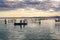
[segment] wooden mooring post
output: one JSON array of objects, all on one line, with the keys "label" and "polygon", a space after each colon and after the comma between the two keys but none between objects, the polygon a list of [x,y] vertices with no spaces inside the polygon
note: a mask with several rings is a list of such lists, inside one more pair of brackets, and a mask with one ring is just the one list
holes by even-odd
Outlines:
[{"label": "wooden mooring post", "polygon": [[7,20],[5,18],[5,24],[7,24]]}]

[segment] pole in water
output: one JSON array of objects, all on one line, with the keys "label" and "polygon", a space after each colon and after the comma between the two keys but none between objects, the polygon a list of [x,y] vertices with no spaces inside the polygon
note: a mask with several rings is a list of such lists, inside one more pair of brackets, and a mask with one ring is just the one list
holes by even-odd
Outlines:
[{"label": "pole in water", "polygon": [[20,26],[21,30],[22,28],[22,20],[20,20],[21,25]]},{"label": "pole in water", "polygon": [[23,20],[23,28],[25,28],[25,20]]},{"label": "pole in water", "polygon": [[5,20],[5,24],[7,24],[6,18]]}]

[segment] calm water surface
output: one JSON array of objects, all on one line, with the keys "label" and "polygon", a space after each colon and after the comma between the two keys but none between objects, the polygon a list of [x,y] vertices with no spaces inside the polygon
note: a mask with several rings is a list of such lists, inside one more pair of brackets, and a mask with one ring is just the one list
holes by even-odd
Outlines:
[{"label": "calm water surface", "polygon": [[14,26],[14,24],[12,23],[5,24],[0,22],[0,40],[59,40],[60,38],[60,22],[56,22],[53,20],[41,20],[41,21],[40,25],[38,22],[33,22],[29,21],[28,23],[29,24],[24,27],[26,28],[20,28],[20,26]]}]

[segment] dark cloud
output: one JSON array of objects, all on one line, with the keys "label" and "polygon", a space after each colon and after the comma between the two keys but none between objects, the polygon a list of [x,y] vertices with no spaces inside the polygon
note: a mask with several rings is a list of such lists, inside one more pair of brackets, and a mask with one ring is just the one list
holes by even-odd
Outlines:
[{"label": "dark cloud", "polygon": [[7,7],[4,2],[4,0],[0,0],[0,7]]},{"label": "dark cloud", "polygon": [[[40,2],[42,1],[38,1],[32,2],[32,0],[25,0],[21,2],[7,2],[3,0],[0,0],[0,9],[4,9],[2,10],[6,9],[10,9],[8,10],[12,9],[23,8],[29,7],[30,8],[34,8],[40,10],[47,10],[52,9],[56,11],[60,11],[60,6],[60,5],[58,5],[59,3],[55,1],[53,1],[53,2],[48,0],[44,1]],[[59,6],[59,7],[55,7],[57,6]]]}]

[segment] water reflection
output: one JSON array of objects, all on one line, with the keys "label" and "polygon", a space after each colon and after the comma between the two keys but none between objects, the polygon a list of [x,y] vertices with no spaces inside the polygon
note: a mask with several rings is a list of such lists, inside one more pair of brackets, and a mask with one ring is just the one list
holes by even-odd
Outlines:
[{"label": "water reflection", "polygon": [[6,25],[5,25],[1,23],[0,24],[0,40],[8,40],[8,31],[7,30]]},{"label": "water reflection", "polygon": [[[53,40],[54,39],[54,40],[57,40],[60,39],[60,36],[59,36],[60,34],[59,33],[60,33],[60,29],[59,29],[60,28],[60,22],[55,22],[55,20],[54,19],[48,19],[48,20],[40,20],[38,21],[38,20],[32,20],[32,19],[26,20],[26,23],[29,23],[26,26],[21,29],[20,26],[14,26],[14,23],[17,22],[17,20],[16,21],[13,21],[13,23],[11,23],[11,21],[7,22],[7,24],[5,24],[4,22],[1,23],[0,21],[0,40]],[[23,22],[25,22],[25,20]],[[0,20],[1,21],[1,20]],[[7,20],[8,21],[8,20]],[[19,22],[20,22],[20,21]]]}]

